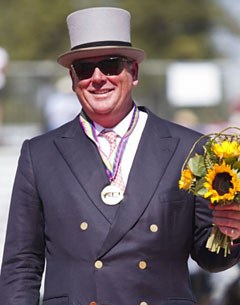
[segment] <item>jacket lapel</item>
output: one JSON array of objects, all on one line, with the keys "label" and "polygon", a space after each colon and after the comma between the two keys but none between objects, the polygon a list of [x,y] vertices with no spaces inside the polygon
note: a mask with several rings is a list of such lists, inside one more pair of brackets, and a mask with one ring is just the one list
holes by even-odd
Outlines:
[{"label": "jacket lapel", "polygon": [[60,137],[55,139],[55,143],[59,151],[64,159],[67,163],[70,169],[80,184],[87,194],[90,200],[109,222],[111,223],[113,218],[115,214],[115,210],[110,208],[102,203],[100,195],[102,190],[108,183],[108,178],[106,174],[105,169],[97,148],[95,144],[86,136],[79,123],[78,117],[72,123],[67,131]]},{"label": "jacket lapel", "polygon": [[99,258],[107,252],[125,235],[141,216],[147,207],[165,172],[177,146],[178,140],[179,139],[171,137],[164,121],[160,120],[150,112],[148,114],[148,119],[136,154],[128,180],[123,201],[120,204],[115,218],[108,235],[99,254]]}]

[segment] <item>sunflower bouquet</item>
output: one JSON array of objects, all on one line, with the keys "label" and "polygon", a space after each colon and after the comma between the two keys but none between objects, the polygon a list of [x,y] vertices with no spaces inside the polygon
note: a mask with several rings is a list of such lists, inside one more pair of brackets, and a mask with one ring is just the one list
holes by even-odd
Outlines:
[{"label": "sunflower bouquet", "polygon": [[[202,136],[193,146],[184,162],[179,183],[179,188],[190,192],[197,196],[198,196],[208,199],[214,205],[228,205],[232,203],[240,203],[240,135],[233,133],[225,133],[231,129],[236,129],[239,131],[240,129],[233,127],[228,127],[220,132]],[[217,226],[213,225],[212,233],[208,239],[206,246],[211,252],[219,253],[220,249],[224,249],[224,256],[230,253],[230,249],[232,242],[231,238],[221,233]],[[208,138],[203,146],[203,155],[196,154],[191,158],[192,154],[197,144],[201,141]]]}]

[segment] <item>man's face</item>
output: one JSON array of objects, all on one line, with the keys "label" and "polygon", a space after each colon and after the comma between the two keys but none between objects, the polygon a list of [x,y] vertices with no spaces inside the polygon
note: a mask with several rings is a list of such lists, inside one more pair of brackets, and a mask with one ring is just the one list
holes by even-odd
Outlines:
[{"label": "man's face", "polygon": [[[82,60],[72,66],[75,66],[70,70],[71,78],[72,76],[73,89],[78,97],[83,109],[90,118],[91,119],[104,127],[112,127],[119,123],[129,112],[132,107],[132,100],[131,95],[133,87],[137,85],[138,81],[138,65],[135,61],[127,62],[126,60],[120,61],[121,67],[117,73],[120,73],[115,76],[114,72],[116,69],[117,61],[116,56],[106,56],[102,57],[96,57]],[[95,63],[100,63],[99,67],[95,67]],[[112,75],[105,75],[107,74],[114,74]]]}]

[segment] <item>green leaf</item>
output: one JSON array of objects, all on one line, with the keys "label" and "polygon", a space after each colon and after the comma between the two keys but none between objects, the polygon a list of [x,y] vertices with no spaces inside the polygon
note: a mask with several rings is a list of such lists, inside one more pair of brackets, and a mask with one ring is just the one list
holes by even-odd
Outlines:
[{"label": "green leaf", "polygon": [[236,161],[235,163],[234,161],[233,168],[235,169],[240,170],[240,161]]},{"label": "green leaf", "polygon": [[235,164],[236,158],[237,157],[227,157],[229,158],[225,158],[225,163],[229,165],[233,164],[234,162]]},{"label": "green leaf", "polygon": [[235,198],[234,201],[235,202],[239,203],[240,201],[240,194],[238,193]]},{"label": "green leaf", "polygon": [[195,190],[197,193],[200,189],[204,188],[204,182],[206,181],[205,178],[206,177],[201,177],[203,178],[198,179],[196,183],[195,184]]},{"label": "green leaf", "polygon": [[197,196],[205,197],[203,196],[206,194],[207,190],[206,188],[202,188],[200,189],[196,192],[195,192]]},{"label": "green leaf", "polygon": [[193,174],[198,177],[202,177],[206,174],[206,170],[205,166],[204,157],[196,154],[194,157],[189,160],[189,166]]},{"label": "green leaf", "polygon": [[195,185],[195,191],[194,193],[198,196],[199,196],[203,197],[207,191],[207,190],[204,186],[204,182],[206,181],[204,177],[200,179],[199,179]]}]

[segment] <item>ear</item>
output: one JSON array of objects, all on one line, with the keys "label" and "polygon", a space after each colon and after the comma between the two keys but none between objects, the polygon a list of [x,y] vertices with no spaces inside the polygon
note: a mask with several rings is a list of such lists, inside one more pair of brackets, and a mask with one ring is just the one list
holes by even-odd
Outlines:
[{"label": "ear", "polygon": [[139,67],[137,62],[133,62],[131,68],[131,72],[133,80],[133,84],[135,87],[138,83],[138,75]]},{"label": "ear", "polygon": [[78,81],[77,74],[76,76],[75,70],[74,72],[72,68],[69,69],[69,74],[71,78],[72,82],[72,89],[75,93],[75,89],[77,85]]}]

